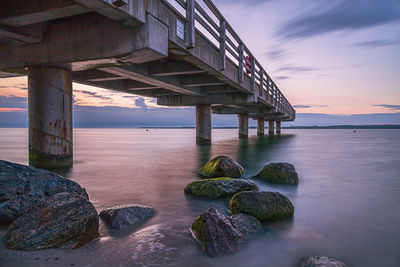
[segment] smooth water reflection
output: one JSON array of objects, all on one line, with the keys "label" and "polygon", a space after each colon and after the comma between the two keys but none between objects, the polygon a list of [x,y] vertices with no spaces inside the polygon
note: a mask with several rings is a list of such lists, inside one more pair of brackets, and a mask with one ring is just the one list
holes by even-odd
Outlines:
[{"label": "smooth water reflection", "polygon": [[[24,254],[17,252],[7,252],[8,262],[47,265],[55,264],[50,259],[57,257],[57,265],[125,266],[147,265],[156,266],[292,266],[304,255],[327,255],[342,259],[354,266],[399,266],[400,220],[399,206],[400,200],[400,130],[359,130],[356,135],[350,130],[284,130],[284,135],[256,137],[254,128],[249,132],[254,136],[247,140],[239,140],[235,129],[213,129],[213,144],[209,146],[198,146],[194,144],[194,129],[94,129],[74,129],[74,167],[58,171],[86,188],[92,201],[98,210],[118,204],[136,203],[155,207],[157,215],[141,227],[139,232],[132,228],[120,233],[110,232],[101,226],[103,238],[80,249],[69,251],[53,250]],[[188,230],[195,217],[211,206],[215,206],[226,214],[229,199],[212,201],[185,195],[183,189],[187,183],[198,179],[195,171],[211,158],[221,154],[231,156],[243,165],[246,178],[251,178],[268,162],[284,161],[294,163],[299,174],[300,182],[298,186],[285,186],[271,185],[254,180],[264,190],[279,191],[290,198],[295,208],[294,218],[285,221],[264,225],[265,232],[246,244],[237,254],[214,258],[205,256],[191,237]],[[25,164],[27,160],[27,142],[26,129],[0,129],[0,158]],[[33,260],[38,254],[40,259],[50,258],[49,262]],[[1,248],[0,259],[6,260]]]}]

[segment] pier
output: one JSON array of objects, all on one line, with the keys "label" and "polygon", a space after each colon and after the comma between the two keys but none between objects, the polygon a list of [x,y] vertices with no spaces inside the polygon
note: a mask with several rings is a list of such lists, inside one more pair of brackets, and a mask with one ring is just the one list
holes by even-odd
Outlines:
[{"label": "pier", "polygon": [[210,145],[212,136],[211,114],[238,114],[238,138],[248,138],[249,119],[257,120],[257,135],[264,135],[265,122],[268,121],[268,133],[273,134],[276,123],[276,133],[281,133],[281,121],[292,121],[297,117],[294,109],[278,87],[222,14],[210,0],[146,0],[66,0],[46,1],[36,0],[28,1],[17,0],[0,2],[0,78],[28,75],[29,129],[29,161],[31,165],[44,168],[64,167],[72,164],[73,158],[72,113],[72,82],[148,97],[157,98],[157,105],[172,106],[196,106],[196,143]]}]

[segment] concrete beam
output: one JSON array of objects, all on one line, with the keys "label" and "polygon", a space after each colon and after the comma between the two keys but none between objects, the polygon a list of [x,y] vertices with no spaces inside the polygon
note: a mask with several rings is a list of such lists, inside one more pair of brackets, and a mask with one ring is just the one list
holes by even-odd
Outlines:
[{"label": "concrete beam", "polygon": [[215,104],[246,104],[246,97],[239,93],[233,94],[217,94],[210,96],[191,96],[183,95],[179,96],[161,97],[157,99],[157,105],[174,106],[190,106],[202,104],[206,104],[210,105]]},{"label": "concrete beam", "polygon": [[148,15],[146,24],[134,28],[132,27],[124,26],[119,22],[111,20],[99,15],[93,14],[82,17],[74,17],[73,19],[57,21],[50,23],[43,41],[37,44],[30,44],[16,47],[4,46],[0,47],[0,70],[4,70],[35,65],[73,64],[82,61],[91,61],[117,58],[122,61],[139,63],[161,59],[168,56],[168,27],[152,16]]},{"label": "concrete beam", "polygon": [[192,76],[187,76],[181,77],[181,86],[192,87],[209,86],[224,85],[225,83],[209,75],[190,75]]},{"label": "concrete beam", "polygon": [[263,118],[258,118],[257,123],[257,136],[264,136],[265,126],[265,119]]},{"label": "concrete beam", "polygon": [[0,41],[7,44],[14,45],[20,45],[36,43],[41,41],[42,40],[42,36],[32,36],[28,34],[18,31],[9,27],[4,26],[0,25]]},{"label": "concrete beam", "polygon": [[[256,106],[247,105],[244,105],[240,106],[217,106],[213,107],[213,113],[218,114],[238,114],[243,113],[256,114],[260,114],[267,113],[269,109],[268,107]],[[253,116],[248,115],[251,117]]]},{"label": "concrete beam", "polygon": [[239,121],[238,131],[239,139],[248,139],[248,114],[238,114],[238,123]]},{"label": "concrete beam", "polygon": [[138,68],[122,66],[120,67],[103,68],[99,70],[101,70],[108,73],[126,78],[127,79],[135,80],[140,82],[158,87],[163,88],[176,92],[189,95],[200,95],[200,93],[196,90],[187,89],[180,86],[179,80],[169,79],[171,77],[152,77],[152,76],[137,72]]},{"label": "concrete beam", "polygon": [[32,0],[28,1],[24,0],[15,0],[11,1],[0,1],[0,24],[14,27],[18,27],[57,19],[90,12],[91,10],[80,5],[71,0],[53,0],[49,1],[37,0]]},{"label": "concrete beam", "polygon": [[212,136],[211,130],[212,132],[211,122],[212,114],[211,109],[211,105],[196,105],[196,143],[199,144],[211,144],[211,134]]},{"label": "concrete beam", "polygon": [[179,62],[153,62],[149,63],[148,70],[149,74],[155,76],[167,76],[186,75],[202,73],[206,72],[205,71],[197,68],[192,65],[187,63],[188,62],[181,61]]},{"label": "concrete beam", "polygon": [[29,164],[41,168],[53,168],[66,167],[72,164],[73,143],[72,142],[72,83],[71,70],[54,67],[42,66],[28,67],[28,92],[29,114]]}]

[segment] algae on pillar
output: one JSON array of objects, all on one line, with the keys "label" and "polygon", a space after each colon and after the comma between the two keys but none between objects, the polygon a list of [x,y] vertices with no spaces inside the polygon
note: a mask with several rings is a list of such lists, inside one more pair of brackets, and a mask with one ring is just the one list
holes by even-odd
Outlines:
[{"label": "algae on pillar", "polygon": [[238,114],[239,124],[239,138],[242,139],[247,139],[248,137],[248,114]]},{"label": "algae on pillar", "polygon": [[260,118],[257,119],[257,135],[260,136],[264,136],[265,120],[265,119],[260,117]]},{"label": "algae on pillar", "polygon": [[268,123],[268,133],[272,135],[274,134],[274,120],[269,120]]},{"label": "algae on pillar", "polygon": [[281,133],[281,121],[276,121],[276,133],[279,134]]},{"label": "algae on pillar", "polygon": [[199,144],[211,144],[211,130],[212,132],[211,122],[212,112],[211,105],[196,105],[196,143]]},{"label": "algae on pillar", "polygon": [[29,164],[36,167],[43,168],[53,168],[66,167],[72,165],[73,159],[72,115],[72,81],[71,70],[58,67],[42,66],[33,66],[28,68],[28,95],[29,117]]}]

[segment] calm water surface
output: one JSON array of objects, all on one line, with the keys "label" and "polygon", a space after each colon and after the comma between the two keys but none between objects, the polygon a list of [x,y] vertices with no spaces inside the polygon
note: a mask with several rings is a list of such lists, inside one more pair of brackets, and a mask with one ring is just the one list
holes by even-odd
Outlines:
[{"label": "calm water surface", "polygon": [[[236,129],[213,129],[213,144],[209,146],[195,146],[194,141],[194,129],[84,129],[74,129],[74,167],[57,171],[85,187],[98,211],[117,204],[137,203],[154,207],[157,215],[138,229],[129,229],[122,231],[109,231],[101,224],[102,238],[75,250],[50,250],[35,252],[10,252],[0,245],[0,265],[11,266],[225,266],[294,266],[301,257],[308,255],[327,255],[345,260],[352,266],[400,266],[400,130],[358,130],[356,134],[349,130],[283,130],[284,134],[279,136],[256,138],[254,129],[250,130],[252,137],[248,140],[238,140]],[[250,178],[269,162],[283,161],[293,163],[299,174],[300,182],[298,186],[275,186],[255,180],[262,190],[278,191],[286,195],[294,204],[295,212],[293,219],[264,225],[265,232],[249,242],[236,254],[215,258],[207,257],[191,237],[189,229],[195,217],[211,206],[215,206],[227,214],[228,199],[209,201],[188,196],[182,192],[185,185],[198,179],[195,170],[216,155],[228,155],[237,160],[245,169],[245,178]],[[0,159],[27,164],[27,129],[0,129]],[[3,228],[0,237],[2,241],[5,232]]]}]

